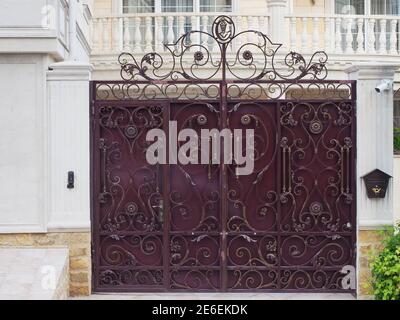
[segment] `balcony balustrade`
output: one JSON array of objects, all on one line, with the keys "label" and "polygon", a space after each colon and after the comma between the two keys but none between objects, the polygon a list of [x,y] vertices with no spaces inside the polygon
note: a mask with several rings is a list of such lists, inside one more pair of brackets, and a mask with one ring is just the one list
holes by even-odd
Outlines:
[{"label": "balcony balustrade", "polygon": [[[282,35],[280,39],[270,39],[274,42],[283,43],[286,49],[307,53],[311,53],[317,50],[324,50],[330,54],[349,55],[398,55],[400,50],[399,23],[400,17],[394,16],[330,15],[322,15],[304,16],[296,15],[286,16],[284,21],[279,21],[275,18],[264,15],[245,15],[231,14],[236,25],[236,33],[250,29],[260,31],[268,35],[273,28],[279,28]],[[213,13],[152,13],[148,14],[128,14],[112,16],[97,17],[93,19],[92,40],[93,55],[112,54],[124,51],[141,53],[153,51],[161,52],[165,50],[164,43],[173,43],[183,34],[191,30],[199,30],[210,33],[213,20],[219,14]],[[194,44],[201,44],[211,51],[217,47],[206,35],[193,33],[188,41]],[[245,41],[252,42],[250,33],[248,39],[242,39],[235,42],[232,46],[232,50]]]},{"label": "balcony balustrade", "polygon": [[[218,14],[200,14],[176,13],[161,14],[156,14],[125,15],[110,17],[102,17],[93,19],[93,54],[108,54],[117,53],[122,51],[143,52],[157,51],[161,53],[166,50],[164,46],[165,43],[174,43],[181,35],[192,30],[200,30],[204,32],[200,34],[196,33],[191,34],[188,40],[193,44],[201,45],[212,51],[216,49],[215,43],[206,33],[211,33],[211,25]],[[239,15],[230,15],[234,19],[236,27],[236,34],[242,31],[250,29],[268,33],[268,16],[262,15],[253,15],[249,16]],[[242,42],[246,41],[251,42],[252,35],[250,33],[247,40],[240,37]],[[241,44],[235,42],[236,46]]]}]

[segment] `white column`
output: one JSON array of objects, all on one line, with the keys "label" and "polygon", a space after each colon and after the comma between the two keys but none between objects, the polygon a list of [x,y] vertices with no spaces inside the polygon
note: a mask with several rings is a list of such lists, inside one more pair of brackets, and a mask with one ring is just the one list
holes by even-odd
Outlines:
[{"label": "white column", "polygon": [[111,48],[110,45],[110,35],[109,24],[109,20],[108,18],[104,18],[102,19],[103,27],[102,42],[103,48],[102,48],[105,52],[109,52]]},{"label": "white column", "polygon": [[208,36],[206,34],[208,31],[207,27],[208,25],[208,18],[207,16],[203,16],[201,17],[202,21],[202,29],[203,33],[201,35],[201,43],[203,47],[208,48]]},{"label": "white column", "polygon": [[290,49],[294,51],[296,51],[297,43],[297,18],[295,17],[291,17],[290,20]]},{"label": "white column", "polygon": [[379,44],[379,53],[381,54],[385,54],[387,53],[386,40],[387,42],[386,33],[386,24],[387,20],[386,19],[383,19],[379,20],[380,27]]},{"label": "white column", "polygon": [[167,19],[168,30],[167,34],[167,38],[168,44],[173,44],[175,41],[175,37],[173,28],[174,18],[173,16],[168,16]]},{"label": "white column", "polygon": [[102,51],[102,41],[103,27],[103,23],[101,19],[94,19],[93,22],[93,52],[97,53]]},{"label": "white column", "polygon": [[[248,16],[248,30],[255,30],[254,25],[254,17],[252,16]],[[248,39],[246,40],[250,43],[254,43],[255,39],[255,34],[253,32],[249,32],[247,35]]]},{"label": "white column", "polygon": [[129,18],[123,18],[123,31],[124,29],[123,36],[123,50],[127,52],[129,52],[131,49],[131,38],[129,24]]},{"label": "white column", "polygon": [[77,60],[77,51],[76,46],[77,48],[76,42],[78,41],[77,37],[76,22],[77,24],[76,18],[77,20],[77,0],[72,0],[70,1],[69,2],[69,51],[70,55],[69,56],[69,60],[73,61]]},{"label": "white column", "polygon": [[364,37],[364,33],[363,29],[364,23],[364,19],[360,18],[358,19],[357,20],[357,48],[356,52],[359,54],[365,53],[364,52],[364,42],[365,44]]},{"label": "white column", "polygon": [[258,20],[259,20],[258,29],[261,32],[267,35],[268,35],[267,17],[263,16],[260,16]]},{"label": "white column", "polygon": [[[200,44],[199,33],[193,33],[190,35],[190,39],[193,46],[194,45],[192,48],[192,52],[193,50],[194,52],[198,50],[198,45]],[[200,28],[199,18],[196,16],[191,16],[191,26],[192,30],[199,30]]]},{"label": "white column", "polygon": [[357,182],[357,213],[359,229],[364,228],[378,227],[384,225],[391,224],[393,220],[393,183],[391,178],[385,198],[381,199],[371,199],[367,197],[364,181],[361,177],[375,169],[379,169],[393,176],[393,90],[385,91],[379,94],[375,91],[375,87],[380,84],[383,79],[393,80],[395,72],[400,66],[397,65],[365,63],[353,66],[346,70],[351,80],[357,80]]},{"label": "white column", "polygon": [[339,16],[338,18],[335,18],[335,53],[337,54],[341,54],[342,52],[342,41],[341,28],[341,24],[342,20]]},{"label": "white column", "polygon": [[375,45],[376,42],[375,37],[375,19],[369,19],[368,24],[368,35],[366,32],[366,34],[368,37],[368,53],[373,54],[377,53],[376,52]]},{"label": "white column", "polygon": [[160,16],[157,16],[156,19],[156,27],[155,25],[156,30],[155,39],[156,41],[155,48],[157,52],[163,52],[165,48],[164,47],[164,32],[163,27],[164,17]]},{"label": "white column", "polygon": [[145,29],[146,27],[145,36],[145,49],[146,53],[149,52],[153,51],[152,44],[153,39],[152,24],[153,18],[151,17],[146,17],[145,20]]},{"label": "white column", "polygon": [[302,20],[302,27],[301,40],[301,44],[302,52],[307,52],[308,50],[308,18],[306,17],[304,17],[300,20]]},{"label": "white column", "polygon": [[121,39],[120,37],[122,33],[120,30],[121,30],[121,18],[113,18],[111,19],[112,29],[112,52],[120,52],[121,50]]},{"label": "white column", "polygon": [[334,37],[332,37],[333,32],[332,31],[332,21],[333,21],[331,17],[328,17],[324,19],[324,27],[325,33],[324,37],[325,49],[327,52],[331,52],[332,50],[332,39],[334,39]]},{"label": "white column", "polygon": [[313,24],[312,43],[312,47],[313,51],[318,51],[316,50],[320,49],[319,44],[319,18],[313,18],[312,21],[313,21],[312,26]]},{"label": "white column", "polygon": [[390,54],[395,55],[397,54],[397,47],[396,49],[397,43],[397,19],[392,19],[390,22]]},{"label": "white column", "polygon": [[[47,229],[83,229],[88,230],[90,226],[90,178],[89,161],[90,157],[89,136],[89,82],[92,68],[90,64],[75,62],[61,62],[50,65],[50,69],[47,73],[47,94],[49,114],[49,126],[48,130],[49,148],[49,158],[48,162],[50,199]],[[72,190],[67,188],[67,177],[68,171],[74,171],[75,181],[75,186]]]},{"label": "white column", "polygon": [[134,52],[142,52],[143,48],[142,47],[142,42],[141,23],[141,17],[135,17],[134,20],[135,29],[134,36]]},{"label": "white column", "polygon": [[289,43],[287,25],[285,19],[285,17],[288,13],[289,4],[289,0],[267,0],[267,7],[268,13],[270,17],[269,36],[272,41],[278,43],[282,43],[287,44]]},{"label": "white column", "polygon": [[352,45],[353,40],[352,27],[353,18],[349,18],[345,20],[346,30],[346,37],[345,48],[345,52],[346,54],[350,54],[354,53]]}]

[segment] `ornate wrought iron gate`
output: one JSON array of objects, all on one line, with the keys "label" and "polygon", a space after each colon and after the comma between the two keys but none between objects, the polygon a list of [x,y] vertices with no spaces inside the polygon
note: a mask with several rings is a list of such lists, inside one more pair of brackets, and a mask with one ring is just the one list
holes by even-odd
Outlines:
[{"label": "ornate wrought iron gate", "polygon": [[[172,290],[209,291],[270,290],[342,291],[343,266],[355,266],[355,82],[325,80],[327,55],[317,51],[308,62],[294,51],[281,58],[283,71],[274,66],[280,44],[274,44],[262,33],[252,30],[235,34],[235,25],[229,17],[221,16],[214,21],[212,34],[194,31],[184,35],[174,44],[166,46],[171,61],[164,62],[162,54],[148,53],[138,62],[131,54],[123,53],[120,57],[122,81],[92,81],[92,181],[93,291],[168,291]],[[198,132],[203,128],[255,129],[255,164],[253,174],[236,177],[234,164],[148,165],[144,152],[149,145],[145,135],[151,128],[162,128],[168,134],[168,122],[177,120],[177,129],[191,128]],[[215,50],[209,52],[204,45],[190,42],[196,33],[200,38],[214,42]]]}]

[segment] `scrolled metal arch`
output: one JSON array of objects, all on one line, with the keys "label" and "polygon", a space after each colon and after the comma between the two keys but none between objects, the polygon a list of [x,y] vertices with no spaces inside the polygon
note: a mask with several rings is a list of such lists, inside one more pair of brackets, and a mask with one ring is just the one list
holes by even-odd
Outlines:
[{"label": "scrolled metal arch", "polygon": [[[221,78],[226,78],[227,70],[233,78],[241,80],[279,80],[296,81],[308,77],[312,80],[325,80],[328,72],[326,66],[329,56],[323,51],[317,51],[313,53],[308,61],[299,53],[291,51],[283,57],[283,67],[287,69],[284,73],[278,71],[275,59],[282,44],[272,42],[269,37],[260,31],[252,30],[247,30],[236,34],[235,22],[229,16],[221,15],[214,20],[212,27],[212,33],[198,30],[193,30],[181,35],[173,44],[164,44],[165,52],[170,58],[171,65],[167,67],[161,53],[155,52],[146,53],[139,61],[129,52],[122,52],[117,59],[121,67],[120,74],[122,79],[126,81],[135,81],[141,78],[148,81],[165,80],[179,81],[180,79],[189,80],[209,80],[221,73]],[[246,42],[240,45],[233,53],[234,61],[229,63],[227,57],[229,45],[233,47],[237,38],[251,34],[258,42]],[[219,50],[211,51],[203,43],[192,43],[191,38],[196,34],[201,39],[207,38],[212,39]],[[246,67],[250,70],[250,76],[242,76],[232,69],[237,66]],[[195,73],[205,67],[209,66],[211,70],[208,75],[202,76]],[[192,55],[192,61],[185,59],[188,53]],[[256,57],[250,48],[258,51]],[[262,66],[257,68],[257,63]],[[165,67],[166,71],[162,72]]]}]

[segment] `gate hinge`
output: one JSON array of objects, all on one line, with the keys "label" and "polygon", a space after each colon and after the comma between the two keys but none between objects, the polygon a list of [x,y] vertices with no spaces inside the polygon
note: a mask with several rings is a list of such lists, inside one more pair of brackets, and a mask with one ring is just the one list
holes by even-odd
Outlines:
[{"label": "gate hinge", "polygon": [[95,248],[92,242],[91,244],[91,256],[92,260],[94,260],[95,252]]}]

